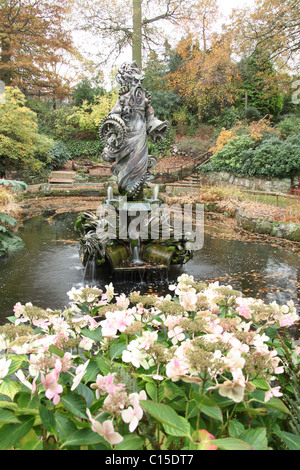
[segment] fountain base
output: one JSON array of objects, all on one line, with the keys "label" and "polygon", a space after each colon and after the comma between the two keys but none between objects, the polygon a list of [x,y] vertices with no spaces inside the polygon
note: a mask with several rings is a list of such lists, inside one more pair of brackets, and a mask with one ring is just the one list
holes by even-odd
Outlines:
[{"label": "fountain base", "polygon": [[[182,236],[179,240],[174,237],[174,231],[164,205],[157,195],[157,187],[153,198],[142,201],[127,201],[126,197],[113,198],[111,188],[109,188],[108,197],[96,214],[85,213],[80,216],[76,223],[75,228],[80,235],[80,248],[82,261],[84,265],[92,260],[96,266],[103,266],[108,265],[113,275],[122,273],[127,276],[129,272],[136,273],[138,277],[157,276],[158,272],[166,273],[172,264],[182,265],[192,258],[192,251],[188,249],[187,244],[188,240]],[[162,238],[166,231],[170,234],[170,238]],[[156,239],[152,238],[155,232]]]}]

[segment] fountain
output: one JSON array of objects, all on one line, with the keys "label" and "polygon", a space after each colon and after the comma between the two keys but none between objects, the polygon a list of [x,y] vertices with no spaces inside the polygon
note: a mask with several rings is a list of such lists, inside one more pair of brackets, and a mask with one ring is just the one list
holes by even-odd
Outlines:
[{"label": "fountain", "polygon": [[148,154],[148,138],[154,142],[163,140],[169,128],[169,121],[162,121],[155,117],[151,102],[151,95],[142,88],[143,73],[137,66],[136,62],[124,64],[119,71],[116,78],[121,86],[116,104],[100,125],[99,134],[105,146],[102,155],[103,160],[114,163],[110,171],[117,179],[119,196],[114,197],[113,188],[109,185],[105,203],[100,205],[97,214],[85,213],[80,215],[75,227],[80,237],[80,246],[81,258],[84,265],[91,262],[98,266],[108,265],[113,273],[136,272],[141,278],[154,272],[167,272],[171,264],[182,264],[190,260],[193,254],[187,243],[191,241],[176,229],[176,214],[171,217],[169,209],[159,197],[159,186],[154,184],[152,197],[144,196],[144,189],[148,188],[153,177],[150,170],[156,167],[157,161],[153,156]]}]

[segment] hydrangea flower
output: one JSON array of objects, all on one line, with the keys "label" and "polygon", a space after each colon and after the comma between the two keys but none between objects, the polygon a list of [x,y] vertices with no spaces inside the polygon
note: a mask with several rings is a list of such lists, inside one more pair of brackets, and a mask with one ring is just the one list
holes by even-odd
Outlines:
[{"label": "hydrangea flower", "polygon": [[92,423],[91,429],[102,437],[108,442],[112,445],[114,445],[118,444],[123,441],[123,437],[117,432],[115,432],[113,424],[113,421],[109,420],[107,420],[102,423],[93,418],[89,409],[87,409],[86,412],[90,422]]},{"label": "hydrangea flower", "polygon": [[12,360],[11,359],[7,360],[5,357],[0,359],[0,384],[4,381],[1,379],[4,379],[8,373],[10,365],[11,365]]}]

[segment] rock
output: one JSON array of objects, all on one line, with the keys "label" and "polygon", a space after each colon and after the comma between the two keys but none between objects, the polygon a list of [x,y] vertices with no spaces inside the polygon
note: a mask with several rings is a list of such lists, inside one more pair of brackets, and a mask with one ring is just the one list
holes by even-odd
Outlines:
[{"label": "rock", "polygon": [[251,232],[254,233],[256,232],[256,220],[251,218],[245,217],[241,217],[240,219],[240,223],[242,228]]},{"label": "rock", "polygon": [[257,233],[266,234],[270,234],[272,230],[273,226],[273,222],[269,220],[265,219],[258,219],[256,223],[256,231]]},{"label": "rock", "polygon": [[289,240],[293,241],[300,242],[300,224],[292,223],[288,224],[287,225],[287,231],[286,238]]}]

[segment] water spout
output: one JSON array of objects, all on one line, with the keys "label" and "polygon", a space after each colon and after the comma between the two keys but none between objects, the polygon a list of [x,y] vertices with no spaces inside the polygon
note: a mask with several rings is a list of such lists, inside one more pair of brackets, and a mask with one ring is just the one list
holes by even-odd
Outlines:
[{"label": "water spout", "polygon": [[156,201],[158,200],[159,186],[160,185],[155,185],[153,191],[153,200]]},{"label": "water spout", "polygon": [[134,246],[133,249],[133,259],[132,257],[133,262],[135,265],[140,264],[142,264],[142,260],[140,259],[139,250],[138,246]]},{"label": "water spout", "polygon": [[113,201],[113,188],[110,186],[109,185],[107,192],[107,200],[109,203],[112,199]]}]

